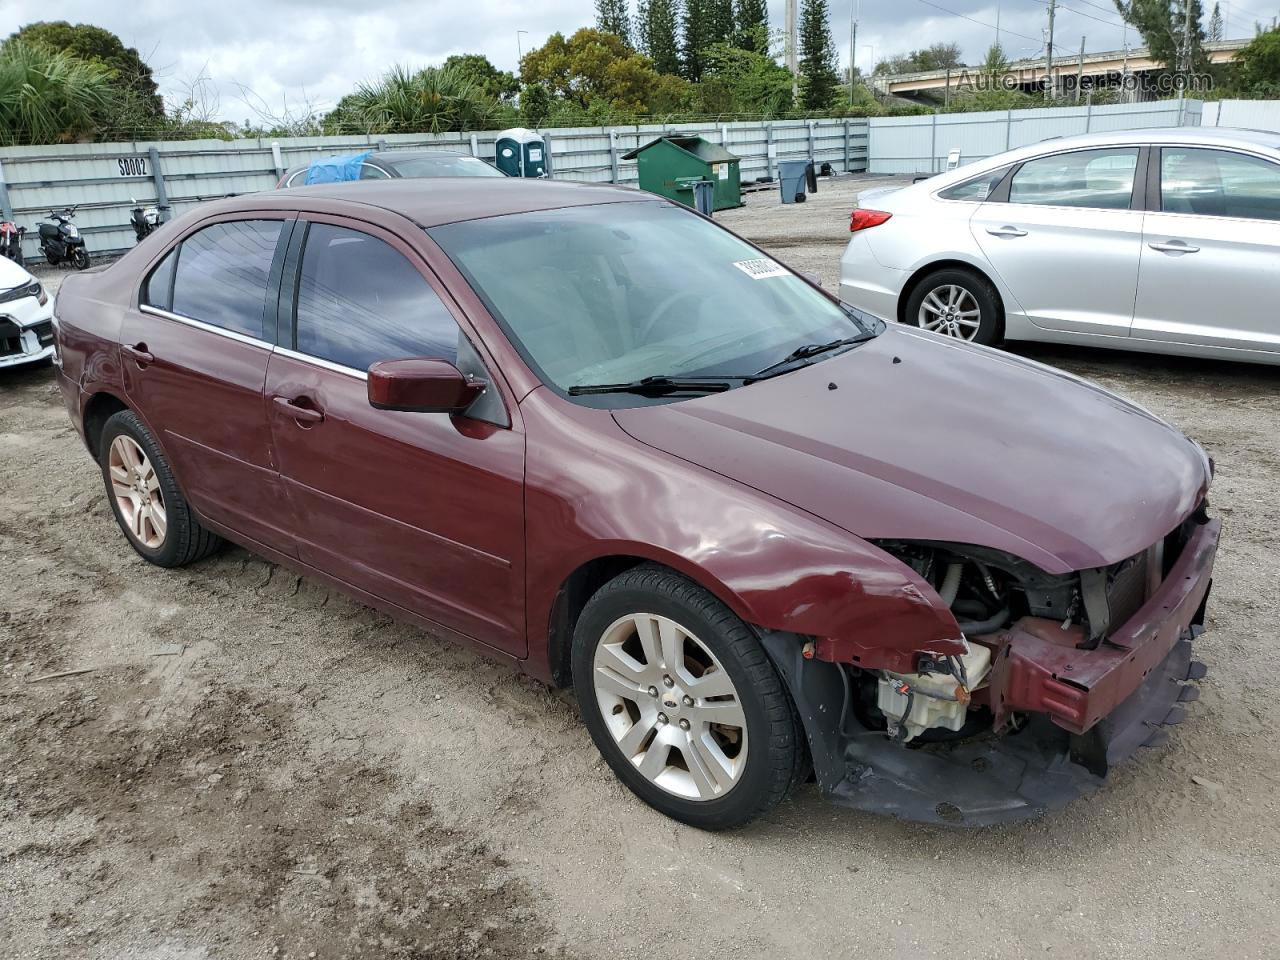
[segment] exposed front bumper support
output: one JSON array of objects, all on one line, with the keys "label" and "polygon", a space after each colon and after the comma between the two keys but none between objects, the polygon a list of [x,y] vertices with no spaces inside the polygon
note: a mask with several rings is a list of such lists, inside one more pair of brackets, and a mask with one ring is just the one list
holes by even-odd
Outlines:
[{"label": "exposed front bumper support", "polygon": [[1192,640],[1200,633],[1219,532],[1217,520],[1199,528],[1152,599],[1101,648],[1083,651],[1019,629],[1000,649],[1005,673],[993,679],[993,711],[1002,694],[1015,706],[1004,712],[1029,711],[1029,721],[1016,731],[952,743],[906,747],[860,724],[848,704],[850,696],[842,666],[804,657],[801,639],[789,634],[764,633],[761,640],[788,685],[805,727],[819,786],[833,802],[915,821],[977,826],[1027,819],[1061,808],[1076,797],[1099,787],[1112,766],[1129,758],[1139,747],[1162,742],[1161,726],[1182,721],[1181,702],[1197,699],[1198,689],[1185,683],[1204,676],[1204,666],[1191,660]]}]

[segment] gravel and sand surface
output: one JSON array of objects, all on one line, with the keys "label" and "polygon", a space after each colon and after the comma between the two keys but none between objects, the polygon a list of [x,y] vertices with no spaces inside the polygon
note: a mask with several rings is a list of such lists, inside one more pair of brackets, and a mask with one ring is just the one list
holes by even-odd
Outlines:
[{"label": "gravel and sand surface", "polygon": [[[99,474],[71,429],[48,368],[0,373],[0,958],[183,959],[258,957],[463,957],[704,958],[708,956],[922,958],[1263,958],[1280,956],[1279,654],[1280,369],[1063,349],[1018,348],[1132,397],[1198,439],[1218,462],[1213,507],[1226,525],[1200,658],[1211,667],[1201,698],[1169,743],[1122,770],[1108,788],[1039,823],[967,832],[918,826],[828,806],[812,786],[747,830],[705,834],[663,819],[627,794],[596,755],[569,697],[389,619],[237,548],[181,571],[152,569],[128,548],[110,516]],[[827,183],[806,205],[781,207],[766,193],[721,219],[833,285],[857,182]],[[866,415],[893,416],[891,399]]]}]

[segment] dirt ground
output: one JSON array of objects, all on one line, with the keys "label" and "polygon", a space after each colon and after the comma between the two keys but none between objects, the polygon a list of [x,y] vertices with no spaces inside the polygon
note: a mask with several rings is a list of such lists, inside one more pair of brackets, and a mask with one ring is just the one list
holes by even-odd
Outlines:
[{"label": "dirt ground", "polygon": [[[954,957],[1259,958],[1280,956],[1280,817],[1277,725],[1280,480],[1280,369],[1071,350],[1019,348],[1132,397],[1198,439],[1218,462],[1213,504],[1225,527],[1208,627],[1197,653],[1210,667],[1201,698],[1169,743],[1122,770],[1107,789],[1042,822],[970,832],[921,827],[828,806],[811,785],[756,825],[730,834],[704,834],[663,819],[629,796],[596,755],[570,698],[406,627],[236,548],[182,571],[152,569],[128,548],[110,516],[98,472],[69,426],[48,369],[0,372],[0,958],[477,957],[700,958],[732,951],[741,957]],[[805,206],[779,208],[767,194],[722,219],[833,284],[854,188],[829,184]]]}]

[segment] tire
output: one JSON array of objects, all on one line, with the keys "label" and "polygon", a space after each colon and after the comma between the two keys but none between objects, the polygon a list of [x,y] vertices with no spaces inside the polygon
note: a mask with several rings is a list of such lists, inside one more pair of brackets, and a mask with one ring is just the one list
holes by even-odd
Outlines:
[{"label": "tire", "polygon": [[[99,460],[109,503],[117,521],[131,546],[146,560],[160,567],[181,567],[210,555],[221,545],[221,539],[200,525],[181,491],[166,457],[150,431],[135,413],[126,410],[115,413],[105,423],[99,442]],[[133,481],[146,488],[153,505],[151,509],[138,510],[143,491]],[[144,458],[140,464],[128,459],[135,451]],[[127,497],[120,495],[125,488],[131,491]]]},{"label": "tire", "polygon": [[[574,687],[585,725],[600,752],[619,779],[643,801],[667,816],[700,829],[719,830],[738,827],[768,811],[788,795],[807,769],[807,751],[802,726],[780,678],[753,632],[715,597],[687,579],[663,567],[647,564],[629,570],[603,586],[585,605],[572,638]],[[684,661],[674,670],[665,653],[674,650],[673,636]]]},{"label": "tire", "polygon": [[943,268],[927,275],[914,286],[906,304],[904,319],[906,323],[961,340],[990,346],[999,342],[1003,335],[1003,317],[998,294],[989,281],[976,272],[960,268]]},{"label": "tire", "polygon": [[85,247],[77,247],[73,250],[72,257],[72,263],[76,270],[84,270],[90,266],[90,257]]}]

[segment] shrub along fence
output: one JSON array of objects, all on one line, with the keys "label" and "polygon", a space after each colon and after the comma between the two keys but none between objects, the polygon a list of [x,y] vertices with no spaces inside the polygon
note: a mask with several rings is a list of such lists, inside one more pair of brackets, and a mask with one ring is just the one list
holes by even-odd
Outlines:
[{"label": "shrub along fence", "polygon": [[[320,156],[374,150],[429,148],[450,150],[493,161],[498,131],[457,133],[159,142],[133,142],[11,147],[0,149],[0,214],[28,228],[24,251],[28,258],[40,258],[34,225],[52,210],[77,204],[76,223],[84,234],[92,256],[122,252],[136,243],[128,220],[135,200],[142,205],[169,204],[167,220],[208,199],[272,189],[284,171]],[[696,134],[721,144],[740,158],[743,181],[775,176],[778,160],[809,158],[819,164],[829,162],[836,173],[855,173],[867,170],[868,121],[864,119],[821,119],[700,124],[692,123],[547,130],[553,178],[635,185],[636,163],[622,160],[622,155],[664,133]]]}]

